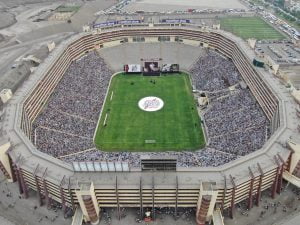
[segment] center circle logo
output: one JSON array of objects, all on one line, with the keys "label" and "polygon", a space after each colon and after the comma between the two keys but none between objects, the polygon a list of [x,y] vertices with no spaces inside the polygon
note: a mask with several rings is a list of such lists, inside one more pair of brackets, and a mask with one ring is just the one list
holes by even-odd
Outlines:
[{"label": "center circle logo", "polygon": [[138,104],[139,108],[145,111],[151,112],[156,111],[157,111],[163,108],[164,104],[163,100],[157,97],[153,96],[147,96],[149,97],[145,97],[139,100]]}]

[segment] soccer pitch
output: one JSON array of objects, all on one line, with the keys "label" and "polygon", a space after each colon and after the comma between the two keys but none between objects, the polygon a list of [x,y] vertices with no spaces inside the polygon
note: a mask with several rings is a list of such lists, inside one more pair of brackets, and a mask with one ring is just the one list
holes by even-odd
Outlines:
[{"label": "soccer pitch", "polygon": [[225,18],[221,19],[221,28],[227,31],[231,32],[240,37],[244,39],[253,38],[260,40],[265,39],[280,40],[285,38],[284,35],[283,35],[259,17],[233,17],[229,18]]},{"label": "soccer pitch", "polygon": [[[150,77],[138,75],[129,75],[119,74],[113,77],[111,82],[110,87],[97,129],[94,141],[97,148],[106,151],[134,151],[138,152],[149,151],[167,151],[194,150],[203,147],[205,143],[200,120],[192,93],[188,74],[179,73],[181,74],[164,75],[157,77]],[[138,105],[139,100],[148,96],[155,96],[161,99],[164,103],[163,108],[154,112],[143,111]]]}]

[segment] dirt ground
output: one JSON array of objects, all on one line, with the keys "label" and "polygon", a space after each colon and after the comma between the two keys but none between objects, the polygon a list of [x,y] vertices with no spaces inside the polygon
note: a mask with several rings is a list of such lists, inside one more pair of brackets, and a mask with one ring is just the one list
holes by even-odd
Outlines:
[{"label": "dirt ground", "polygon": [[3,12],[0,8],[0,29],[2,29],[6,27],[8,27],[12,25],[16,22],[15,16],[12,13],[4,11]]},{"label": "dirt ground", "polygon": [[138,11],[153,12],[160,12],[165,11],[163,12],[172,11],[177,11],[175,10],[181,11],[191,9],[246,9],[246,8],[240,1],[236,0],[209,0],[211,1],[203,0],[188,0],[184,1],[172,0],[140,0],[131,3],[125,6],[123,10],[125,11],[132,12]]},{"label": "dirt ground", "polygon": [[0,9],[1,7],[4,8],[8,8],[15,7],[20,5],[33,4],[49,2],[57,2],[62,0],[0,0]]}]

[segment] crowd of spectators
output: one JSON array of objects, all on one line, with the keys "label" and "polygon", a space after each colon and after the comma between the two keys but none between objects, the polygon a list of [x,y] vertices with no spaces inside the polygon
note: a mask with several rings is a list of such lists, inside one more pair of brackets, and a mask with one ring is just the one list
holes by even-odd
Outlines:
[{"label": "crowd of spectators", "polygon": [[242,79],[234,64],[227,59],[223,57],[217,53],[212,51],[208,51],[207,54],[202,55],[196,62],[190,70],[190,72],[192,75],[192,80],[197,90],[208,92],[214,92],[225,89],[237,83]]},{"label": "crowd of spectators", "polygon": [[77,161],[128,161],[132,167],[140,167],[140,158],[143,154],[159,156],[174,156],[178,158],[177,165],[181,167],[202,166],[219,166],[252,152],[262,147],[269,134],[269,123],[257,102],[248,88],[241,84],[242,78],[232,62],[213,51],[209,51],[195,62],[190,72],[193,86],[208,97],[209,103],[206,109],[201,112],[206,132],[207,146],[203,149],[192,152],[187,151],[177,152],[147,153],[119,152],[104,152],[95,148],[93,141],[93,137],[112,73],[101,57],[95,52],[90,53],[72,63],[55,89],[43,111],[34,122],[32,137],[39,150],[68,162]]},{"label": "crowd of spectators", "polygon": [[59,157],[70,154],[89,149],[94,148],[93,137],[100,111],[103,104],[112,73],[102,58],[95,52],[91,52],[72,63],[56,87],[43,111],[34,122],[32,137],[36,145],[39,150],[55,157]]},{"label": "crowd of spectators", "polygon": [[250,153],[262,147],[269,135],[269,130],[270,124],[258,103],[247,86],[244,83],[241,76],[231,60],[227,59],[212,51],[208,51],[206,55],[200,57],[191,70],[193,85],[200,91],[205,93],[209,100],[209,104],[202,114],[205,125],[207,138],[207,146],[220,152],[229,153],[223,155],[226,162],[228,157],[233,156],[239,157]]}]

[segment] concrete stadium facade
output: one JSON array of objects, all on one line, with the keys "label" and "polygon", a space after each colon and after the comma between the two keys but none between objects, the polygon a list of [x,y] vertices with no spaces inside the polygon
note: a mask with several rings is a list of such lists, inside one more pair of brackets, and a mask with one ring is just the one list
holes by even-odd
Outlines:
[{"label": "concrete stadium facade", "polygon": [[[294,154],[298,146],[293,140],[297,133],[297,122],[294,116],[296,107],[290,96],[282,87],[280,83],[263,70],[258,70],[252,66],[253,52],[241,39],[223,31],[187,25],[173,24],[165,25],[157,24],[143,25],[112,27],[84,32],[75,36],[61,44],[54,50],[43,64],[28,78],[6,106],[4,116],[3,136],[0,148],[0,168],[9,180],[18,182],[20,192],[27,198],[29,189],[36,191],[40,204],[49,204],[53,200],[61,203],[64,211],[68,208],[81,209],[84,220],[96,224],[99,220],[99,213],[103,207],[115,207],[119,213],[121,207],[139,207],[142,215],[145,207],[153,208],[153,217],[155,218],[155,207],[173,207],[176,215],[178,209],[184,207],[196,208],[196,218],[197,224],[203,224],[227,209],[230,216],[234,216],[235,205],[242,201],[247,200],[249,210],[255,204],[260,204],[261,191],[271,189],[272,198],[281,191],[283,176],[300,182],[298,178],[293,175],[293,171],[298,169],[299,153]],[[171,172],[143,172],[140,168],[136,168],[121,172],[75,172],[72,165],[38,151],[31,141],[31,135],[32,123],[43,108],[49,97],[71,63],[91,50],[115,46],[127,42],[133,42],[133,37],[144,37],[146,43],[157,42],[159,36],[170,36],[170,42],[180,42],[187,45],[200,46],[214,49],[232,60],[271,123],[271,131],[272,135],[261,149],[255,152],[219,167],[202,167],[179,168]]]}]

